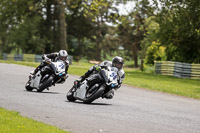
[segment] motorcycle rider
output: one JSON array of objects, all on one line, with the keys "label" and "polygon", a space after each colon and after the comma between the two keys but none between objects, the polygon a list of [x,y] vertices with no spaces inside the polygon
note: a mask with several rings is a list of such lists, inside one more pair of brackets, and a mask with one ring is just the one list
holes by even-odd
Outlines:
[{"label": "motorcycle rider", "polygon": [[[117,89],[119,89],[121,87],[122,81],[123,81],[125,77],[125,73],[123,69],[123,66],[124,62],[122,57],[116,56],[112,59],[112,63],[111,61],[104,61],[97,65],[95,65],[88,70],[84,75],[80,77],[77,81],[81,82],[85,80],[86,78],[87,82],[87,85],[90,86],[96,82],[101,82],[101,77],[100,79],[99,74],[94,74],[91,76],[89,76],[93,73],[96,73],[102,69],[103,68],[105,68],[109,66],[112,67],[116,67],[118,70],[118,76],[119,74],[118,81],[118,85]],[[114,91],[112,90],[108,92],[107,92],[104,97],[109,99],[113,98],[114,94]]]},{"label": "motorcycle rider", "polygon": [[66,76],[60,79],[62,80],[58,83],[62,83],[65,82],[65,81],[68,76],[69,61],[67,60],[68,54],[66,50],[61,50],[58,52],[47,54],[43,54],[42,57],[43,61],[41,63],[34,71],[33,73],[32,71],[33,76],[35,74],[50,62],[50,61],[55,62],[59,61],[59,60],[64,62],[65,64],[65,70]]}]

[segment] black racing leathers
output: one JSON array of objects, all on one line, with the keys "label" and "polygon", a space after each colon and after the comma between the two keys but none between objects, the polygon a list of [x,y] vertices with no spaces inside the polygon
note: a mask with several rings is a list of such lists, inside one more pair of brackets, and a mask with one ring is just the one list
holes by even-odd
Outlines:
[{"label": "black racing leathers", "polygon": [[[57,62],[59,60],[58,53],[52,53],[48,54],[44,54],[42,57],[43,60],[50,59],[51,59],[52,62]],[[65,68],[65,73],[68,74],[69,62],[67,59],[66,61],[64,61],[66,67]]]},{"label": "black racing leathers", "polygon": [[[38,72],[38,70],[42,70],[40,69],[47,65],[47,64],[48,63],[44,62],[49,59],[53,62],[57,62],[59,60],[58,53],[49,53],[51,54],[46,54],[42,55],[42,58],[44,61],[42,61],[40,65],[35,69],[34,74]],[[68,74],[69,62],[67,59],[65,62],[64,60],[65,66],[65,70],[66,76]],[[63,83],[65,80],[65,78],[62,78],[60,83]]]},{"label": "black racing leathers", "polygon": [[[99,74],[90,75],[93,73],[97,73],[97,69],[98,67],[103,68],[105,68],[109,66],[112,66],[111,62],[107,61],[104,61],[97,65],[95,65],[88,70],[84,75],[80,77],[80,80],[81,82],[86,79],[87,81],[88,79],[88,85],[89,85],[95,82],[101,82],[101,80],[98,75]],[[123,80],[124,80],[125,74],[123,70],[121,70],[117,72],[121,74],[118,75],[122,75],[119,77],[118,84],[118,88],[120,88]]]},{"label": "black racing leathers", "polygon": [[[43,60],[51,59],[52,62],[55,62],[59,60],[58,55],[58,53],[52,53],[48,54],[44,54],[42,57]],[[45,61],[42,61],[40,65],[36,68],[37,72],[39,70],[46,65],[47,65]],[[65,62],[64,61],[66,67],[65,68],[65,73],[68,74],[69,63],[67,59]],[[35,71],[34,73],[36,73]]]}]

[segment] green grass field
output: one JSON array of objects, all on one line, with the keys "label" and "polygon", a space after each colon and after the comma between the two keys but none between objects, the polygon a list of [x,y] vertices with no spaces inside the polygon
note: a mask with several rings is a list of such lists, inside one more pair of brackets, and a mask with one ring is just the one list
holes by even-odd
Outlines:
[{"label": "green grass field", "polygon": [[129,85],[138,87],[143,88],[149,89],[166,93],[174,94],[176,95],[188,97],[198,99],[200,99],[200,80],[189,79],[185,79],[168,76],[158,75],[151,73],[140,72],[131,70],[126,70],[126,79],[124,83]]},{"label": "green grass field", "polygon": [[2,108],[0,108],[0,132],[3,133],[69,133],[69,132],[64,131],[56,127],[39,122],[25,117],[21,117],[18,112],[13,111],[9,111]]}]

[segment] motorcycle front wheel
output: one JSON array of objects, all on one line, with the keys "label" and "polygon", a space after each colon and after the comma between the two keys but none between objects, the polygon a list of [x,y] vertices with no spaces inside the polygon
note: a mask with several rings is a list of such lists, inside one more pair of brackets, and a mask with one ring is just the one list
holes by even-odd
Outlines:
[{"label": "motorcycle front wheel", "polygon": [[30,87],[30,80],[26,83],[25,87],[27,91],[32,91],[33,89],[34,88]]},{"label": "motorcycle front wheel", "polygon": [[73,91],[74,87],[72,87],[68,92],[66,96],[68,101],[74,102],[76,100],[73,95],[75,93]]},{"label": "motorcycle front wheel", "polygon": [[53,76],[51,76],[46,80],[42,82],[44,83],[40,83],[39,88],[38,90],[37,88],[37,92],[41,92],[48,87],[52,85]]},{"label": "motorcycle front wheel", "polygon": [[92,103],[92,102],[102,96],[103,93],[105,89],[105,88],[102,84],[102,87],[101,85],[99,89],[97,88],[94,89],[96,90],[88,90],[86,93],[86,97],[84,101],[83,102],[83,103],[88,104]]}]

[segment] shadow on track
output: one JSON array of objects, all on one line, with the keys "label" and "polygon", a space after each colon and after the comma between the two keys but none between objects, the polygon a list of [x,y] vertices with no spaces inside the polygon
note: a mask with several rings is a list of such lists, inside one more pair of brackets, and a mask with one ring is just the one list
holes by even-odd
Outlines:
[{"label": "shadow on track", "polygon": [[88,104],[86,104],[82,103],[84,102],[78,101],[73,102],[67,101],[64,102],[73,103],[85,105],[105,105],[103,106],[107,105],[105,106],[109,105],[113,105],[112,104],[102,103],[94,103],[96,102]]},{"label": "shadow on track", "polygon": [[37,94],[41,93],[54,94],[61,94],[57,92],[43,92],[31,91],[24,90],[24,91],[32,93],[39,93]]}]

